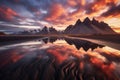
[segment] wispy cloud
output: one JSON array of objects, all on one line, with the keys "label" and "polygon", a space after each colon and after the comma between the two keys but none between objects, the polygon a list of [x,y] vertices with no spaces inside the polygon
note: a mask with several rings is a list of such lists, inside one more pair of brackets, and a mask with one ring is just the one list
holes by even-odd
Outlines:
[{"label": "wispy cloud", "polygon": [[[4,21],[7,23],[16,24],[18,25],[25,24],[23,25],[27,27],[25,28],[29,28],[28,25],[32,25],[30,26],[36,25],[41,27],[47,25],[48,27],[48,25],[61,28],[66,27],[70,24],[74,24],[77,19],[79,18],[83,20],[86,17],[90,17],[91,19],[94,17],[100,20],[102,20],[106,22],[109,22],[108,18],[109,19],[112,19],[113,17],[118,18],[120,17],[119,12],[120,14],[120,1],[118,0],[1,0],[0,3],[0,21]],[[47,23],[48,24],[43,24],[43,22]],[[28,21],[28,19],[32,21],[33,22]],[[113,22],[112,25],[114,25],[115,24]],[[120,23],[116,23],[119,25]],[[114,26],[118,27],[120,26],[116,26],[116,25]],[[110,23],[108,24],[111,25]],[[107,21],[106,19],[107,17]]]}]

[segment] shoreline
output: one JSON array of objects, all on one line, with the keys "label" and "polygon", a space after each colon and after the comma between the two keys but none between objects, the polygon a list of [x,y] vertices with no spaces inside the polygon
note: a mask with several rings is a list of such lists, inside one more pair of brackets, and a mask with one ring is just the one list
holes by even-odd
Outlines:
[{"label": "shoreline", "polygon": [[5,42],[6,42],[10,41],[8,42],[13,41],[17,41],[26,40],[30,40],[39,38],[48,37],[69,37],[82,38],[96,39],[101,40],[110,41],[118,43],[120,43],[120,34],[101,34],[87,35],[74,35],[66,34],[68,35],[64,34],[58,34],[56,35],[50,34],[46,35],[0,35],[0,43]]}]

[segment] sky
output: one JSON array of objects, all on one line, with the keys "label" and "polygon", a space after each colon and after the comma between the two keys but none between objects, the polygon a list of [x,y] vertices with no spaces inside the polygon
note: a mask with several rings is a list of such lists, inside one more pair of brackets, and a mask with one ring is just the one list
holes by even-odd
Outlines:
[{"label": "sky", "polygon": [[120,0],[0,0],[0,31],[18,31],[26,29],[35,29],[42,28],[45,26],[51,27],[52,26],[60,30],[65,29],[68,25],[73,24],[75,24],[76,20],[81,19],[82,22],[86,17],[90,17],[88,18],[92,19],[94,18],[100,21],[103,21],[109,24],[112,28],[118,32],[120,32]]}]

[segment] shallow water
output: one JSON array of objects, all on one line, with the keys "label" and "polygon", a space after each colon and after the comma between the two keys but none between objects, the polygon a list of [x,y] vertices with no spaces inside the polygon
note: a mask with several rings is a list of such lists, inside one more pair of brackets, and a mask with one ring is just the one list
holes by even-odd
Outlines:
[{"label": "shallow water", "polygon": [[16,43],[9,45],[5,45],[0,47],[0,80],[120,80],[120,50],[118,49],[114,49],[104,44],[99,44],[88,41],[82,39],[70,38],[57,38],[53,37],[49,38],[46,37],[46,38],[39,39],[31,41],[22,42],[20,43]]}]

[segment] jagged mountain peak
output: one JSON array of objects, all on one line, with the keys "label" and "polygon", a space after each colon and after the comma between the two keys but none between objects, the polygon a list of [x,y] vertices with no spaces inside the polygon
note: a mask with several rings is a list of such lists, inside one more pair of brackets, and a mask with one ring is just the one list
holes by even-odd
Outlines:
[{"label": "jagged mountain peak", "polygon": [[86,17],[83,22],[83,23],[88,24],[92,23],[91,22],[89,18],[87,17]]},{"label": "jagged mountain peak", "polygon": [[44,28],[47,28],[47,26],[44,26]]},{"label": "jagged mountain peak", "polygon": [[95,23],[99,24],[99,22],[94,18],[93,17],[92,22],[93,24],[97,24]]},{"label": "jagged mountain peak", "polygon": [[69,25],[65,30],[65,31],[70,29],[74,26],[73,25]]},{"label": "jagged mountain peak", "polygon": [[67,27],[72,27],[74,25],[70,25]]},{"label": "jagged mountain peak", "polygon": [[82,23],[80,19],[77,20],[75,25],[78,25]]},{"label": "jagged mountain peak", "polygon": [[48,28],[50,29],[56,29],[52,26],[50,27]]},{"label": "jagged mountain peak", "polygon": [[93,21],[97,21],[94,17],[92,20]]},{"label": "jagged mountain peak", "polygon": [[65,33],[70,34],[115,34],[115,33],[107,23],[97,21],[94,17],[91,21],[87,16],[82,23],[79,18],[78,20],[77,20],[75,25],[70,25],[65,29]]},{"label": "jagged mountain peak", "polygon": [[83,20],[89,20],[90,21],[89,17],[87,17]]}]

